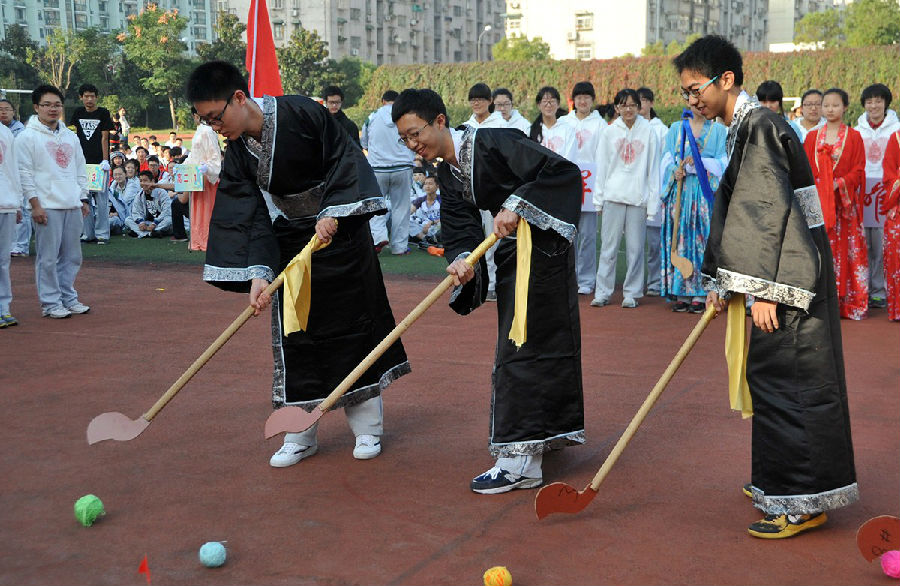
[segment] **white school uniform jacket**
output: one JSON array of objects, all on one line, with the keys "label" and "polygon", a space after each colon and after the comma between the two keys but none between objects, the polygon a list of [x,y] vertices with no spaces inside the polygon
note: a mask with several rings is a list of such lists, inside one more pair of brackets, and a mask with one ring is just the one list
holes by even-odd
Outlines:
[{"label": "white school uniform jacket", "polygon": [[506,121],[509,128],[514,128],[518,129],[527,135],[528,135],[530,131],[531,123],[521,115],[517,109],[513,109],[510,114],[510,119]]},{"label": "white school uniform jacket", "polygon": [[19,174],[14,147],[14,136],[11,130],[4,124],[0,124],[0,213],[13,213],[21,208],[23,201],[22,189],[19,180]]},{"label": "white school uniform jacket", "polygon": [[892,134],[900,129],[900,121],[894,110],[888,110],[884,120],[880,126],[874,129],[870,125],[865,112],[859,116],[855,129],[860,132],[865,147],[866,157],[866,167],[865,172],[867,179],[876,179],[881,182],[883,175],[882,165],[888,141]]},{"label": "white school uniform jacket", "polygon": [[596,110],[592,110],[590,114],[583,119],[579,120],[574,109],[563,118],[575,129],[575,163],[582,162],[594,163],[596,155],[598,143],[601,136],[608,126],[606,122],[599,114]]},{"label": "white school uniform jacket", "polygon": [[805,142],[805,139],[809,132],[816,130],[820,128],[826,124],[826,120],[823,116],[816,125],[812,129],[807,130],[800,121],[793,121],[797,123],[794,127],[800,139],[801,144]]},{"label": "white school uniform jacket", "polygon": [[646,206],[648,218],[654,216],[659,207],[659,177],[658,168],[660,155],[657,134],[646,119],[638,115],[630,130],[620,117],[608,126],[598,142],[597,159],[597,172],[594,195],[594,202],[600,212],[604,202],[614,202],[637,206]]},{"label": "white school uniform jacket", "polygon": [[87,178],[84,156],[77,135],[59,122],[56,131],[50,130],[34,114],[29,120],[25,130],[17,136],[14,144],[22,189],[29,210],[31,206],[30,199],[37,197],[43,209],[70,209],[81,208],[82,202],[88,199]]},{"label": "white school uniform jacket", "polygon": [[542,138],[541,145],[571,161],[575,162],[577,158],[575,127],[564,117],[558,119],[551,129],[541,123],[542,130],[541,131]]},{"label": "white school uniform jacket", "polygon": [[495,111],[488,116],[483,122],[479,123],[473,113],[470,117],[464,124],[475,128],[505,128],[508,126],[506,121],[499,112]]}]

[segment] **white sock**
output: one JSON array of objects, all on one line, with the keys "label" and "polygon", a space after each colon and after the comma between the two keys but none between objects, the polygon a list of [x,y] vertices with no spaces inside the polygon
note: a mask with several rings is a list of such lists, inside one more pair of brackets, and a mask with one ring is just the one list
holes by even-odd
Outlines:
[{"label": "white sock", "polygon": [[518,455],[511,457],[506,457],[498,458],[495,465],[500,468],[528,478],[542,478],[542,454],[536,455]]}]

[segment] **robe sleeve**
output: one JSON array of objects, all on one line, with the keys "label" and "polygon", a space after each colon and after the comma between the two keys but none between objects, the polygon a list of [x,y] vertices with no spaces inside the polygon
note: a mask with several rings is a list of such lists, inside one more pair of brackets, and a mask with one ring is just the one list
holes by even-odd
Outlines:
[{"label": "robe sleeve", "polygon": [[[513,191],[499,206],[517,214],[533,226],[542,230],[552,231],[571,244],[574,240],[581,207],[582,191],[582,179],[580,170],[575,164],[563,157],[516,133],[499,129],[475,134],[474,165],[495,165],[506,170],[516,185]],[[480,197],[476,192],[476,200]]]},{"label": "robe sleeve", "polygon": [[715,198],[709,238],[702,267],[704,286],[720,293],[737,292],[807,310],[815,295],[821,259],[809,226],[820,226],[822,222],[809,165],[796,137],[785,121],[775,122],[775,116],[753,113],[738,132],[737,142],[742,148],[736,148],[731,163]]},{"label": "robe sleeve", "polygon": [[889,138],[882,164],[883,172],[883,179],[885,191],[884,199],[879,211],[885,216],[888,211],[897,206],[900,199],[900,132],[896,132]]},{"label": "robe sleeve", "polygon": [[[464,199],[456,189],[442,189],[441,210],[441,237],[445,250],[445,258],[449,264],[459,259],[465,259],[485,238],[479,209],[472,203]],[[488,283],[486,262],[483,256],[474,267],[475,277],[463,286],[455,287],[451,294],[449,306],[458,314],[467,315],[483,303],[487,293]],[[449,175],[449,169],[440,169],[439,177]]]},{"label": "robe sleeve", "polygon": [[862,213],[862,196],[864,192],[866,179],[865,174],[866,159],[864,143],[858,131],[848,128],[848,134],[845,147],[838,165],[836,166],[834,176],[837,183],[838,199],[844,205],[857,206],[860,217]]},{"label": "robe sleeve", "polygon": [[255,174],[247,168],[238,151],[245,147],[233,141],[228,147],[220,176],[210,226],[203,280],[223,289],[240,292],[248,292],[252,278],[260,278],[272,282],[275,278],[280,259],[280,254],[265,201],[257,184]]}]

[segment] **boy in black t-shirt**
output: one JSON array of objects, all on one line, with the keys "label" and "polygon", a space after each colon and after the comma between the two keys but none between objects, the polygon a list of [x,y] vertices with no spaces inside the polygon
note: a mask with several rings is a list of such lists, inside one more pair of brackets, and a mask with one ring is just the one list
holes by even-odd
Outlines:
[{"label": "boy in black t-shirt", "polygon": [[[110,132],[115,129],[110,113],[107,109],[97,106],[98,90],[93,84],[83,84],[78,90],[84,107],[76,109],[69,121],[69,125],[74,126],[87,164],[100,164],[104,171],[109,172],[109,144]],[[91,210],[84,220],[82,241],[104,244],[109,240],[109,223],[107,210],[109,206],[107,191],[102,190],[97,192],[91,192]]]}]

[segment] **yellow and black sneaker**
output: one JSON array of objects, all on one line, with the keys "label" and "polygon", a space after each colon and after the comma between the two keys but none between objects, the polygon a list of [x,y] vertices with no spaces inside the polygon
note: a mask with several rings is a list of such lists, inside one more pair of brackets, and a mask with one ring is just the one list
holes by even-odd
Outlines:
[{"label": "yellow and black sneaker", "polygon": [[742,491],[745,496],[751,499],[753,495],[752,490],[752,483],[747,483],[742,486]]},{"label": "yellow and black sneaker", "polygon": [[820,526],[827,521],[827,515],[823,512],[810,515],[768,515],[763,519],[750,525],[748,531],[753,537],[768,539],[779,539],[791,537],[807,530]]}]

